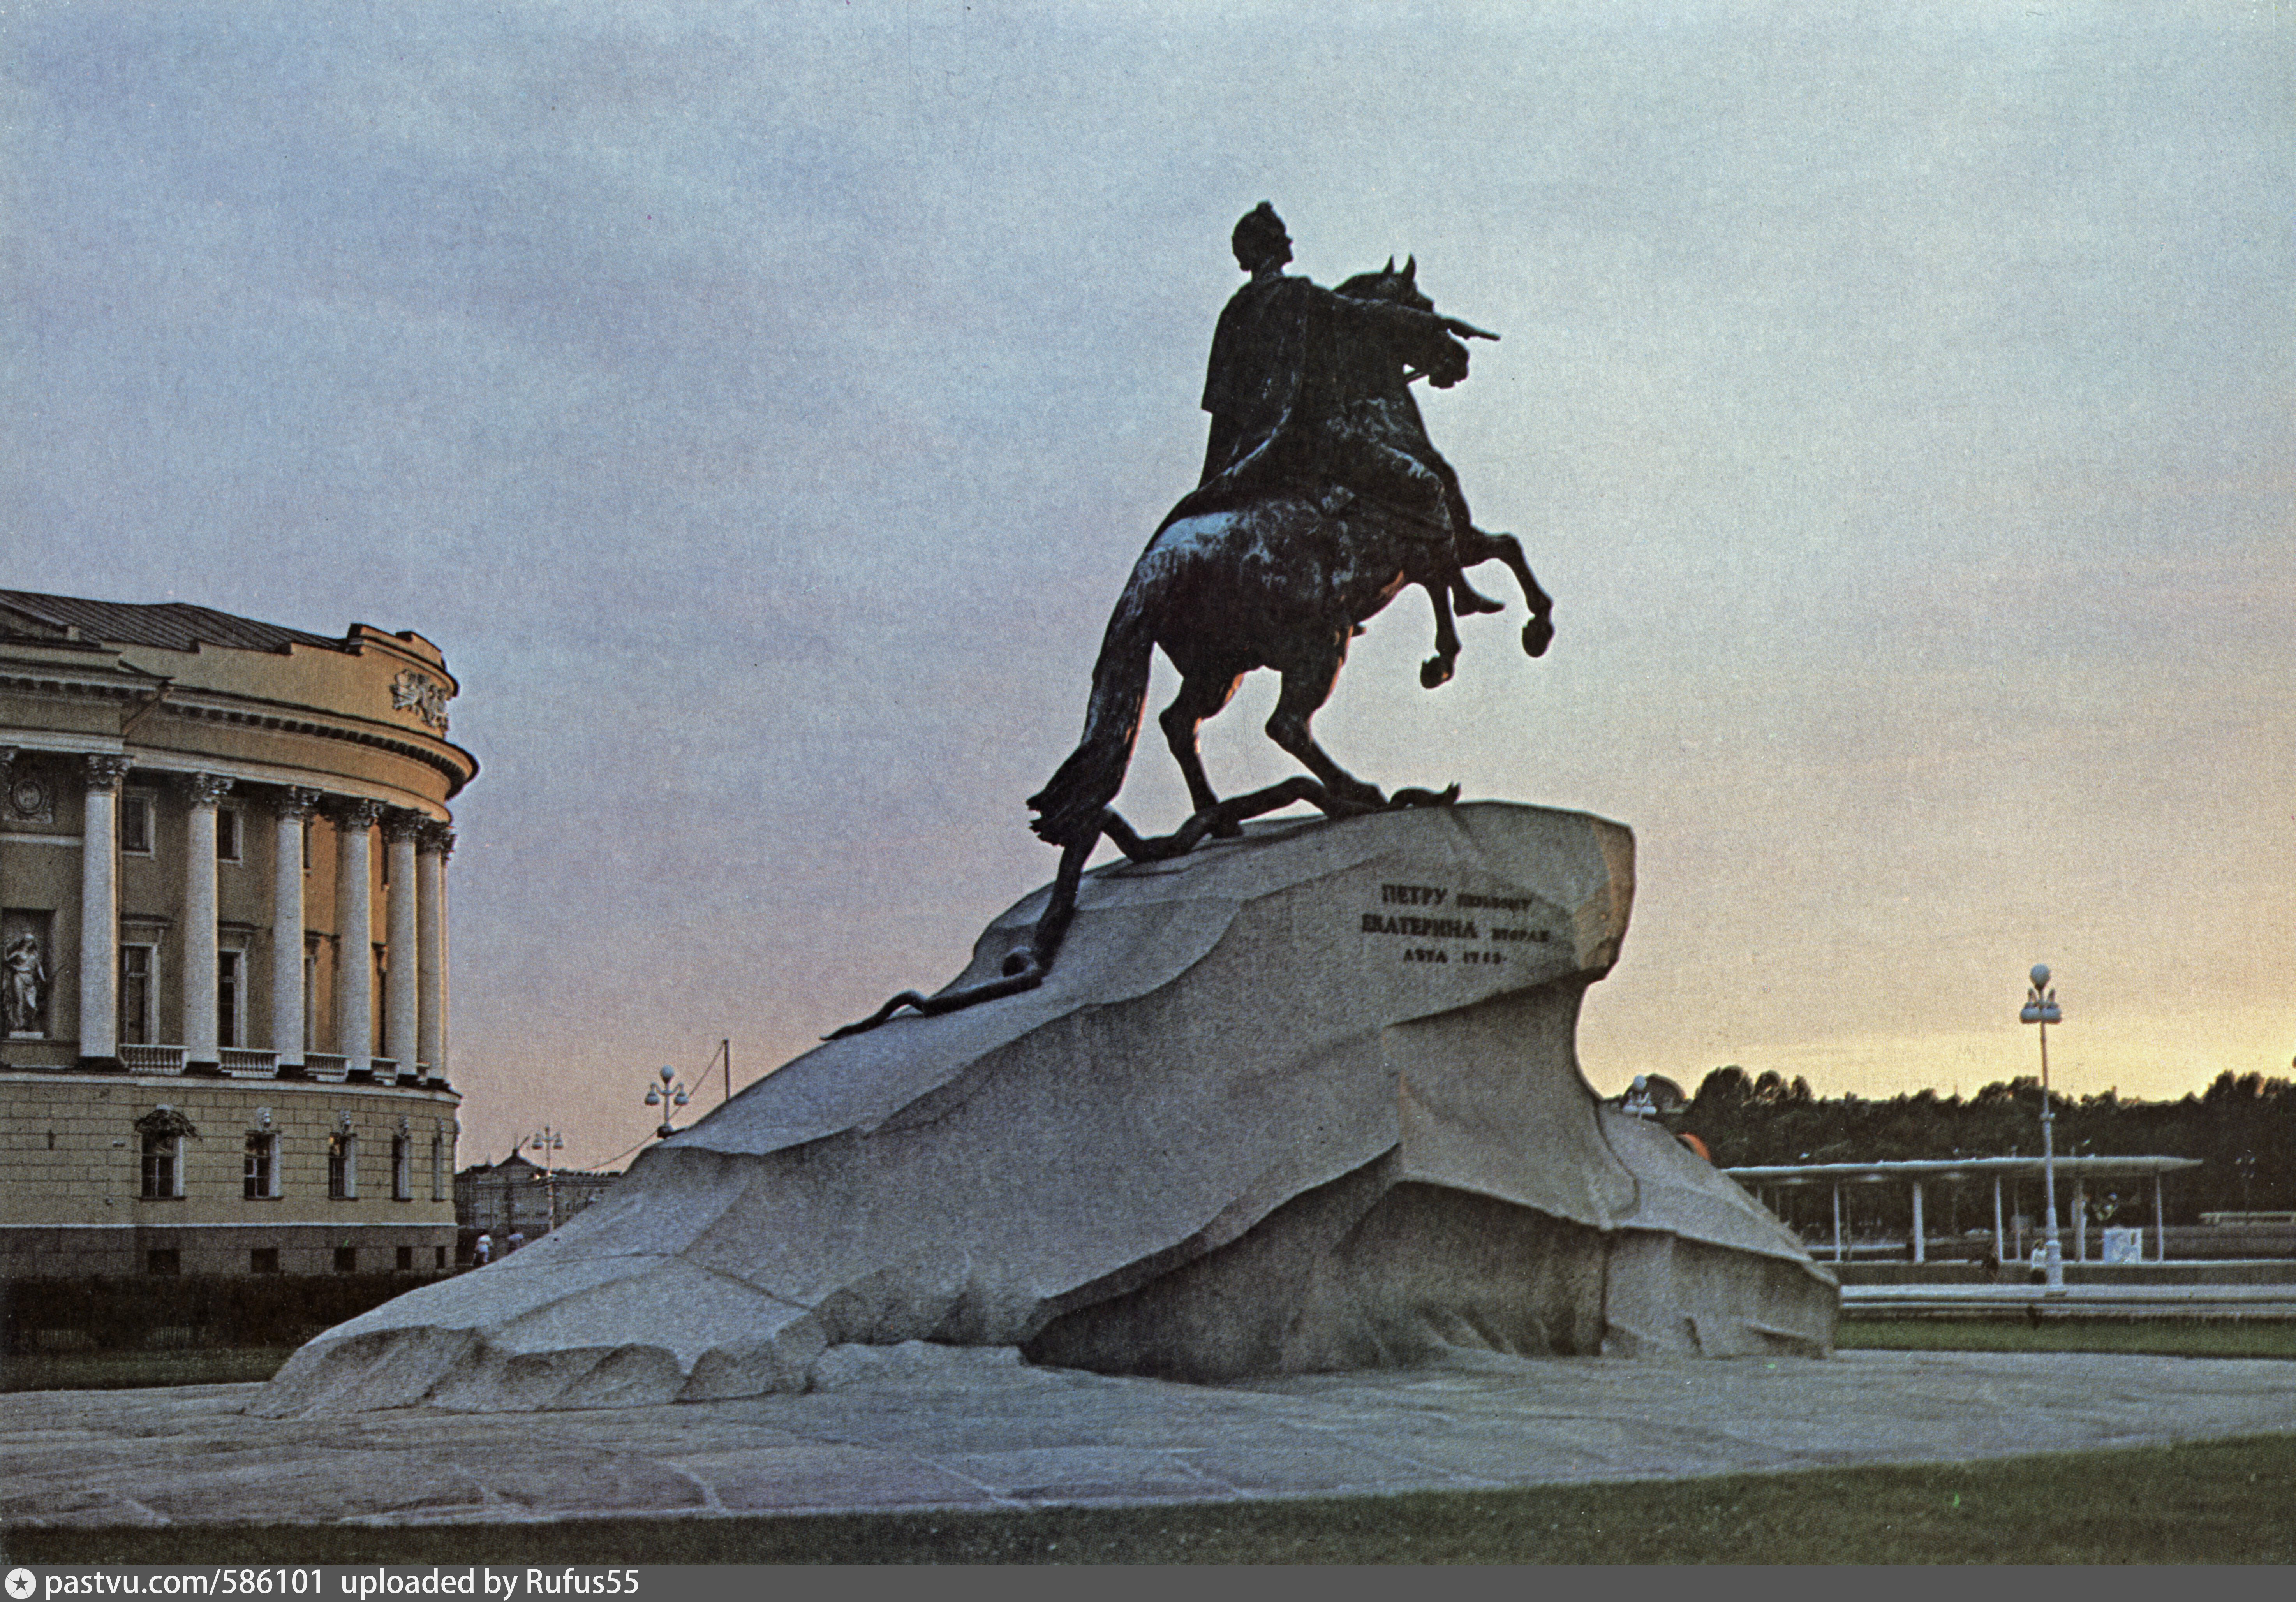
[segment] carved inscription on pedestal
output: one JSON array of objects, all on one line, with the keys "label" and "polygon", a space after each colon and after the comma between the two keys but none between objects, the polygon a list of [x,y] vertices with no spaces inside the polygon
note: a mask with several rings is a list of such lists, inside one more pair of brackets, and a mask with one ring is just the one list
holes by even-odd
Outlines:
[{"label": "carved inscription on pedestal", "polygon": [[[1554,931],[1522,922],[1494,922],[1493,915],[1516,920],[1535,911],[1534,898],[1494,896],[1435,886],[1389,883],[1381,885],[1382,910],[1362,912],[1360,928],[1363,934],[1399,936],[1416,943],[1400,949],[1399,960],[1447,965],[1454,960],[1471,965],[1503,965],[1507,960],[1506,947],[1520,942],[1548,943]],[[1481,920],[1464,915],[1472,911],[1485,914]]]}]

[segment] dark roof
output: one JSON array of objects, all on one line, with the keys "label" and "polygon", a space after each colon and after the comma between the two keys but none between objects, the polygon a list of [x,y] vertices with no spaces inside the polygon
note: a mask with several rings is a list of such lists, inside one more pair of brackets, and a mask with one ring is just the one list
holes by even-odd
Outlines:
[{"label": "dark roof", "polygon": [[348,650],[347,639],[332,639],[182,602],[151,604],[121,603],[0,589],[0,633],[34,634],[75,628],[82,639],[188,651],[203,645],[283,653],[292,644],[340,650]]}]

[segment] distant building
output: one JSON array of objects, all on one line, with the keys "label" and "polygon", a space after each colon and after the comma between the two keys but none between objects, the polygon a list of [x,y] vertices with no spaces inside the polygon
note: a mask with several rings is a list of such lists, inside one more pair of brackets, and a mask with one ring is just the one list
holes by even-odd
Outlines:
[{"label": "distant building", "polygon": [[455,682],[428,641],[359,625],[335,640],[181,603],[143,606],[0,590],[0,1276],[430,1270],[451,1260],[457,1093],[449,1082],[446,868],[454,838],[447,804],[476,773],[476,760],[445,738]]},{"label": "distant building", "polygon": [[471,1245],[481,1232],[491,1235],[494,1257],[500,1259],[512,1233],[521,1233],[529,1243],[579,1213],[610,1190],[619,1174],[540,1167],[518,1152],[499,1162],[464,1168],[455,1176],[454,1198],[463,1260],[469,1260]]}]

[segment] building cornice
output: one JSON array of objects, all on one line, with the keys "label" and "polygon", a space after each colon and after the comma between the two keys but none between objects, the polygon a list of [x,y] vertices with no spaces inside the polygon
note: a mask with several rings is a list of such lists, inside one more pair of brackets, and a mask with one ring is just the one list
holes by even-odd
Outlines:
[{"label": "building cornice", "polygon": [[[377,750],[422,764],[446,778],[449,800],[476,775],[478,759],[456,745],[347,715],[326,713],[296,704],[175,685],[165,700],[155,700],[153,691],[167,682],[108,674],[78,675],[24,672],[20,664],[0,665],[0,690],[135,704],[138,711],[170,723],[209,723],[262,732],[295,734]],[[47,730],[0,732],[0,741],[28,749],[86,749],[91,742]],[[102,748],[123,751],[144,765],[174,769],[184,763],[185,754],[152,748],[134,741],[111,742],[98,739],[93,743]],[[309,782],[304,771],[276,768],[273,772],[297,774],[292,780],[235,770],[266,765],[217,762],[205,764],[214,770],[263,782]],[[139,753],[152,752],[149,763]]]}]

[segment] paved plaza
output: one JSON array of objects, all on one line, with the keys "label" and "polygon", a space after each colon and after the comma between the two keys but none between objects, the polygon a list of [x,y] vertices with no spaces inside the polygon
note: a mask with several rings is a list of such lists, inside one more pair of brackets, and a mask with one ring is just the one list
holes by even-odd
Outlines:
[{"label": "paved plaza", "polygon": [[2282,1361],[2090,1354],[1845,1353],[1828,1358],[1659,1362],[1462,1354],[1439,1366],[1197,1386],[1024,1366],[1010,1351],[911,1346],[833,1351],[812,1394],[607,1410],[477,1415],[425,1410],[274,1422],[244,1413],[258,1385],[13,1394],[0,1435],[0,1525],[422,1524],[931,1508],[1197,1501],[1693,1476],[1860,1464],[1953,1460],[2296,1430],[2296,1366]]}]

